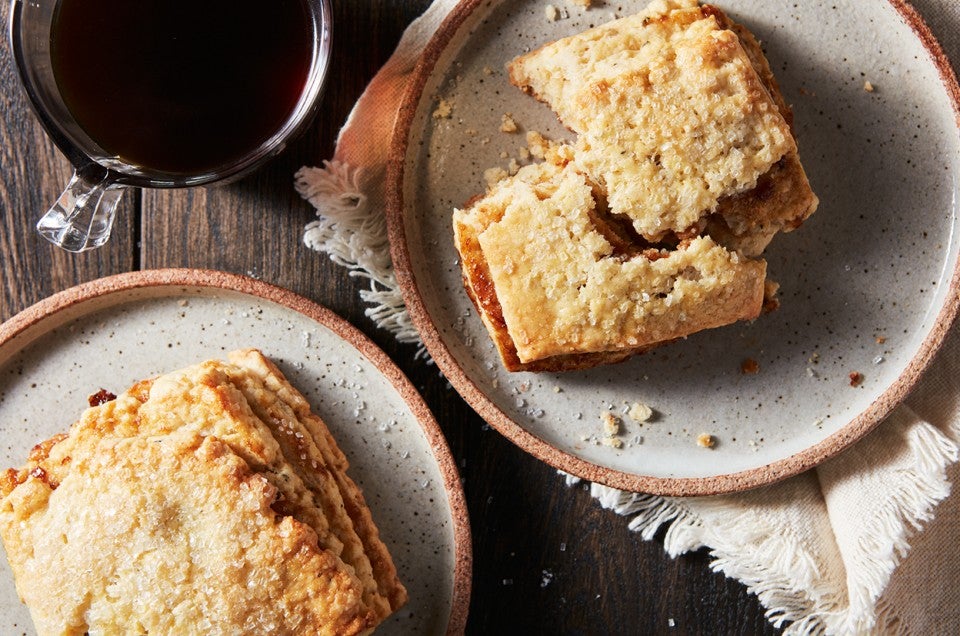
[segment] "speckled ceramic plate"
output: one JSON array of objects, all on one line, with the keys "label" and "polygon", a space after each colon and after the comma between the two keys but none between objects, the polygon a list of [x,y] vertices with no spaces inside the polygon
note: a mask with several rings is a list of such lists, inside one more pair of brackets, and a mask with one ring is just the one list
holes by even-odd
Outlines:
[{"label": "speckled ceramic plate", "polygon": [[[170,371],[244,347],[260,347],[307,398],[327,424],[350,461],[352,478],[359,484],[410,595],[410,602],[378,630],[377,634],[458,634],[465,625],[470,588],[471,548],[465,502],[455,465],[439,428],[418,393],[385,354],[350,325],[327,310],[289,292],[252,279],[222,273],[191,270],[157,270],[106,278],[63,292],[23,312],[0,328],[0,467],[20,466],[35,443],[67,428],[86,405],[87,396],[102,387],[118,393],[139,379]],[[28,611],[19,602],[7,561],[0,558],[0,634],[33,634]]]},{"label": "speckled ceramic plate", "polygon": [[[781,310],[752,322],[700,333],[620,365],[566,374],[509,374],[503,371],[490,340],[463,289],[451,228],[452,210],[484,190],[484,169],[521,159],[525,130],[538,130],[553,138],[569,137],[549,109],[510,85],[503,67],[513,57],[552,40],[644,8],[646,1],[595,1],[589,10],[553,0],[559,19],[547,20],[548,2],[539,0],[463,1],[433,38],[414,76],[395,133],[388,186],[390,233],[394,259],[410,312],[431,354],[456,388],[488,422],[528,452],[570,473],[620,488],[673,495],[731,492],[766,484],[815,466],[863,436],[905,396],[938,348],[957,311],[960,148],[958,109],[960,90],[945,56],[920,17],[902,0],[869,0],[841,3],[807,0],[729,0],[718,4],[761,38],[788,102],[794,106],[801,157],[822,205],[799,231],[779,236],[766,253],[769,276],[781,284]],[[599,414],[606,409],[624,417],[623,449],[605,447]],[[656,417],[642,426],[624,414],[636,401],[652,406]],[[520,134],[500,132],[502,117],[509,112]],[[695,442],[702,433],[712,435],[717,445],[707,450]],[[757,374],[741,373],[742,362],[757,361]],[[852,388],[849,374],[862,373],[863,382]]]}]

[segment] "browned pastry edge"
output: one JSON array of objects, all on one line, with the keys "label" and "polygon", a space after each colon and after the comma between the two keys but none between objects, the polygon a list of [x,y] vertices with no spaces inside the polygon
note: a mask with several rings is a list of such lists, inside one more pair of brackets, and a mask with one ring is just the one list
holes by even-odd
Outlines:
[{"label": "browned pastry edge", "polygon": [[256,350],[250,349],[232,353],[229,357],[230,361],[244,366],[256,372],[265,372],[267,381],[278,383],[283,389],[278,395],[292,409],[301,423],[311,434],[327,461],[335,470],[331,471],[340,493],[345,509],[362,544],[366,555],[370,562],[379,593],[389,602],[391,612],[405,604],[408,599],[407,591],[400,581],[395,565],[379,535],[379,531],[366,504],[361,490],[346,472],[349,464],[323,420],[313,413],[307,400],[285,377],[275,364]]},{"label": "browned pastry edge", "polygon": [[[749,256],[759,256],[777,232],[795,230],[817,209],[818,199],[812,194],[807,177],[800,162],[798,154],[795,149],[786,155],[759,178],[756,186],[750,190],[719,199],[705,232],[720,244]],[[793,133],[793,113],[783,96],[778,83],[756,37],[744,26],[734,21],[716,6],[704,4],[693,10],[680,10],[653,19],[667,20],[679,13],[679,18],[688,23],[712,16],[720,29],[728,29],[735,33],[762,85]],[[508,69],[510,82],[542,103],[548,103],[530,86],[525,84],[515,73],[512,63]],[[757,210],[774,211],[757,220]],[[739,231],[729,226],[740,225]],[[524,56],[534,55],[535,51]]]}]

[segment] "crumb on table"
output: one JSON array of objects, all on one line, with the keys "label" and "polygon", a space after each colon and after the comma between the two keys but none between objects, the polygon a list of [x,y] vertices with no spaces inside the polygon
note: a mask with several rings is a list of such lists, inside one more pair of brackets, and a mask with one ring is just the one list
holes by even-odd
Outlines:
[{"label": "crumb on table", "polygon": [[869,92],[867,93],[872,93],[876,90],[875,89],[874,85],[869,81],[865,81],[864,86],[864,91]]},{"label": "crumb on table", "polygon": [[696,441],[699,446],[705,448],[711,448],[715,447],[716,443],[716,438],[712,435],[705,433],[703,433],[698,436]]},{"label": "crumb on table", "polygon": [[508,133],[514,133],[518,132],[518,127],[515,121],[510,113],[504,113],[501,118],[501,124],[500,128],[501,132]]},{"label": "crumb on table", "polygon": [[864,375],[860,372],[854,371],[849,373],[849,383],[851,387],[858,387],[864,381]]},{"label": "crumb on table", "polygon": [[559,15],[558,9],[552,4],[547,4],[544,10],[545,17],[548,22],[552,22],[556,21]]}]

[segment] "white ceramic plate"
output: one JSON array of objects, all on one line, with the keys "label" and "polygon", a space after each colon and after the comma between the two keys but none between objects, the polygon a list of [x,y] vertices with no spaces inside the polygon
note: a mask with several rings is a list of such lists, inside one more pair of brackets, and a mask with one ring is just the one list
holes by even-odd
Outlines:
[{"label": "white ceramic plate", "polygon": [[[352,478],[359,484],[410,595],[410,602],[378,630],[378,634],[436,634],[463,631],[470,589],[470,541],[465,502],[454,463],[438,426],[412,386],[388,358],[358,331],[327,310],[286,291],[246,278],[220,273],[183,270],[162,270],[121,275],[71,289],[29,309],[0,328],[0,467],[21,466],[34,443],[66,430],[87,404],[87,396],[102,387],[119,394],[136,380],[176,369],[244,347],[259,347],[305,395],[330,429],[350,461]],[[8,563],[0,563],[0,634],[33,634],[29,612],[19,602]]]},{"label": "white ceramic plate", "polygon": [[[554,138],[569,137],[549,109],[510,85],[503,68],[511,58],[544,43],[643,8],[647,1],[597,1],[587,10],[553,0],[561,19],[548,21],[543,0],[467,0],[450,16],[426,50],[400,114],[388,186],[392,250],[406,302],[432,355],[457,389],[487,421],[529,452],[571,473],[625,489],[679,495],[736,491],[771,482],[812,467],[860,438],[902,399],[931,359],[956,314],[960,153],[957,82],[944,55],[921,19],[901,0],[866,0],[854,3],[782,0],[728,0],[718,5],[761,38],[788,103],[793,104],[801,158],[822,204],[799,231],[779,236],[766,253],[769,276],[781,284],[781,309],[756,321],[702,333],[617,366],[564,374],[509,374],[503,371],[489,338],[464,291],[451,229],[451,211],[484,190],[483,170],[519,157],[526,130],[538,130]],[[599,414],[608,408],[621,415],[636,401],[652,406],[658,415],[643,426],[624,416],[626,447],[618,450],[597,443],[602,436]],[[510,112],[521,134],[500,133],[501,119]],[[696,438],[706,432],[718,441],[713,449],[699,448]],[[759,374],[741,374],[742,361],[757,360]],[[453,108],[449,118],[433,116],[441,99]],[[862,385],[850,387],[849,373],[863,373]]]}]

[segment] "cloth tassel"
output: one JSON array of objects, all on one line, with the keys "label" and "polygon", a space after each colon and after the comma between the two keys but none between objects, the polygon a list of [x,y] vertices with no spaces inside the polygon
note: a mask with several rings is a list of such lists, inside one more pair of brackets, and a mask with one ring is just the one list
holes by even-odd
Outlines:
[{"label": "cloth tassel", "polygon": [[421,343],[406,309],[396,279],[390,258],[385,215],[382,210],[372,210],[363,187],[363,174],[342,161],[325,161],[322,168],[310,167],[301,168],[295,175],[295,186],[299,194],[306,199],[317,209],[318,219],[306,226],[303,240],[308,247],[327,254],[335,263],[348,269],[351,275],[370,279],[370,288],[360,292],[361,299],[370,305],[364,312],[377,326],[393,333],[401,343]]}]

